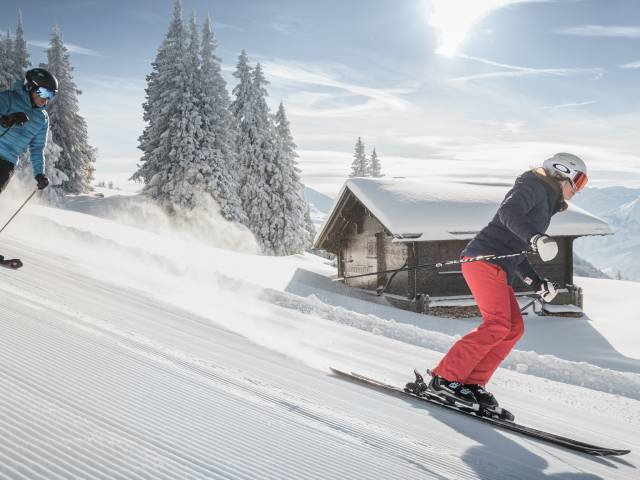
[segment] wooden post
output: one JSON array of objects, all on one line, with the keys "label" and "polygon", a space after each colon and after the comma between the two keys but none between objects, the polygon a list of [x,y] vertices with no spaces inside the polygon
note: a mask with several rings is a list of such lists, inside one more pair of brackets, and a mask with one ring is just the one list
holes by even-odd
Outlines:
[{"label": "wooden post", "polygon": [[[409,300],[415,299],[417,291],[417,270],[413,270],[408,272],[408,289],[407,296]],[[415,267],[417,264],[416,251],[415,242],[412,242],[410,247],[408,249],[408,267]]]},{"label": "wooden post", "polygon": [[[384,231],[375,234],[376,238],[376,247],[377,267],[377,271],[382,271],[387,270],[386,256],[385,245],[385,235]],[[387,280],[387,274],[377,275],[377,286],[380,287],[385,285]]]}]

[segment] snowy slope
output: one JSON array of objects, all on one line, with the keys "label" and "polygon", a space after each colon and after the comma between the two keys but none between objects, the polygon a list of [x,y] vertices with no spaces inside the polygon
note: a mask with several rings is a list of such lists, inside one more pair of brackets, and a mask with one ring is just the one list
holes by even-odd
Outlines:
[{"label": "snowy slope", "polygon": [[[0,478],[221,478],[326,479],[439,478],[536,478],[635,479],[640,458],[636,451],[621,459],[594,459],[497,430],[459,416],[348,383],[328,374],[328,365],[352,369],[402,385],[412,368],[432,366],[451,342],[473,324],[404,313],[362,298],[346,296],[343,288],[326,280],[334,271],[319,258],[308,256],[270,258],[216,248],[193,240],[192,236],[138,229],[108,219],[32,205],[0,238],[0,252],[22,258],[26,266],[20,271],[0,270],[0,389]],[[608,446],[634,448],[640,423],[640,350],[627,340],[640,330],[628,320],[617,325],[616,314],[602,307],[587,320],[526,317],[531,342],[518,352],[510,370],[500,369],[492,386],[498,398],[515,412],[521,422]],[[589,279],[585,291],[608,289],[624,290],[636,284]],[[571,344],[564,353],[558,344],[538,337],[551,330],[553,337],[576,338],[592,349]],[[600,382],[609,374],[617,394],[601,391]],[[627,310],[637,311],[638,294],[629,289]],[[595,390],[578,384],[593,381]]]}]

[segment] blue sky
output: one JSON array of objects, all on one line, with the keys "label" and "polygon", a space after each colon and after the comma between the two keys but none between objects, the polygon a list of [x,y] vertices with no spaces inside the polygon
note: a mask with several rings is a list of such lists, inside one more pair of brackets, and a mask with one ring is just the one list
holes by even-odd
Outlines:
[{"label": "blue sky", "polygon": [[[640,100],[640,3],[636,0],[564,0],[548,1],[502,0],[354,0],[347,1],[257,0],[214,1],[183,0],[185,18],[194,10],[200,23],[208,12],[212,17],[229,89],[235,84],[231,75],[241,48],[246,49],[253,62],[261,61],[268,79],[271,107],[284,100],[299,150],[303,181],[325,193],[335,194],[347,174],[356,138],[362,136],[368,152],[375,146],[383,161],[383,172],[391,176],[425,176],[470,177],[506,180],[560,150],[581,154],[591,167],[592,185],[640,185],[640,139],[638,135]],[[81,95],[81,114],[87,119],[91,143],[98,147],[97,179],[131,175],[140,156],[136,141],[143,129],[142,110],[146,74],[167,29],[173,10],[173,0],[111,1],[3,0],[0,30],[14,30],[16,9],[21,9],[33,64],[40,62],[53,24],[59,24],[69,49]]]}]

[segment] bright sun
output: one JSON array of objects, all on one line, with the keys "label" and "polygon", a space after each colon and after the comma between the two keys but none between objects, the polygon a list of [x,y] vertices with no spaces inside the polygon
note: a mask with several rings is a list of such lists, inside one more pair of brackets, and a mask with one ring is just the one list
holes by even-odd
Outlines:
[{"label": "bright sun", "polygon": [[510,4],[519,3],[532,0],[430,0],[431,8],[429,14],[429,25],[436,30],[438,41],[437,54],[445,56],[453,56],[458,52],[465,39],[468,31],[478,22],[492,11],[506,6]]}]

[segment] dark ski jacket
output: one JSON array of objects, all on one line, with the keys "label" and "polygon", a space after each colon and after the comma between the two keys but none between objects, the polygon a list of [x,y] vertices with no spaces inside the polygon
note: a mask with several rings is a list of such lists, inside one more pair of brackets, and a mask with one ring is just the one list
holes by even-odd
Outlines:
[{"label": "dark ski jacket", "polygon": [[29,94],[21,81],[17,80],[11,89],[0,92],[0,115],[4,116],[10,113],[25,112],[29,119],[23,126],[15,124],[5,133],[5,129],[0,126],[0,135],[4,134],[0,139],[0,158],[16,165],[27,147],[29,148],[32,167],[34,176],[44,173],[45,169],[44,152],[46,145],[49,122],[48,115],[44,108],[34,107]]},{"label": "dark ski jacket", "polygon": [[[500,255],[520,252],[529,249],[529,241],[533,235],[545,233],[554,214],[566,209],[567,205],[563,198],[561,186],[557,180],[545,175],[541,169],[536,169],[524,173],[517,178],[514,185],[506,195],[493,219],[467,245],[461,255],[471,257],[488,254]],[[539,283],[541,279],[528,260],[526,255],[491,261],[504,269],[507,275],[508,284],[512,284],[516,274],[529,285]]]}]

